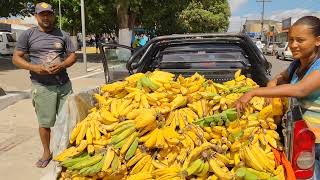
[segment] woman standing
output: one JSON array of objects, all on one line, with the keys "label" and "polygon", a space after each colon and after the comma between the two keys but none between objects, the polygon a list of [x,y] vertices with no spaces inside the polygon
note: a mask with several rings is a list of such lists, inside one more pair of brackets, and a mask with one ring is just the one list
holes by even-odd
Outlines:
[{"label": "woman standing", "polygon": [[301,107],[305,109],[303,116],[309,127],[314,133],[316,136],[316,152],[315,179],[320,179],[320,164],[319,160],[320,156],[320,19],[313,16],[305,16],[296,21],[290,29],[289,32],[289,47],[292,52],[293,59],[295,59],[286,70],[278,75],[268,83],[267,87],[257,88],[243,95],[238,101],[236,105],[237,109],[241,110],[254,96],[265,97],[294,97],[298,99],[301,104]]}]

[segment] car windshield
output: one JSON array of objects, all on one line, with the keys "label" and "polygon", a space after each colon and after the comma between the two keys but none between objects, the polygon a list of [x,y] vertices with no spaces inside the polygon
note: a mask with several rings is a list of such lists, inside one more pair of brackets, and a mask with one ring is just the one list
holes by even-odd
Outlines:
[{"label": "car windshield", "polygon": [[15,40],[11,34],[6,34],[8,41],[9,42],[15,42]]}]

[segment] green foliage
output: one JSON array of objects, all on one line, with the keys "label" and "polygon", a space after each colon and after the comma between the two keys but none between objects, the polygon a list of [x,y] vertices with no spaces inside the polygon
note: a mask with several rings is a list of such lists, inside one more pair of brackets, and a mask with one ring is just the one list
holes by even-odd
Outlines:
[{"label": "green foliage", "polygon": [[199,32],[225,32],[229,26],[229,22],[230,12],[228,4],[226,0],[206,0],[201,2],[196,2],[194,1],[189,4],[186,9],[183,10],[179,16],[179,19],[183,27],[185,32],[190,32],[194,33]]},{"label": "green foliage", "polygon": [[[142,27],[146,29],[156,29],[157,34],[161,35],[178,33],[201,32],[222,32],[227,30],[229,24],[230,10],[227,0],[85,0],[86,26],[87,33],[98,33],[118,31],[119,27],[125,28]],[[74,35],[78,32],[81,32],[81,21],[80,0],[61,0],[62,18],[62,29],[69,32]],[[0,7],[8,7],[1,9],[0,16],[7,17],[11,15],[31,15],[34,11],[34,4],[41,0],[7,0],[6,4],[0,4]],[[59,0],[42,0],[52,4],[55,10],[57,25],[59,25],[58,8]]]}]

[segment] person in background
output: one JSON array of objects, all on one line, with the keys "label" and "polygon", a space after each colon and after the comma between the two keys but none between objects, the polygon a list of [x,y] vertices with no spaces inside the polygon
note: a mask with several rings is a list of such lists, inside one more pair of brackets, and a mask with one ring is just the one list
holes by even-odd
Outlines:
[{"label": "person in background", "polygon": [[95,38],[96,54],[98,53],[98,52],[100,40],[100,36],[98,35],[96,35]]},{"label": "person in background", "polygon": [[320,164],[319,160],[320,156],[320,19],[313,16],[305,16],[296,21],[290,29],[289,32],[289,47],[292,52],[292,55],[295,60],[290,64],[288,68],[270,81],[266,87],[254,89],[246,93],[240,98],[236,104],[237,109],[241,111],[246,104],[255,96],[264,97],[296,97],[300,103],[303,110],[303,118],[306,122],[308,126],[314,133],[316,137],[316,147],[315,145],[316,153],[315,172],[314,179],[320,180]]},{"label": "person in background", "polygon": [[[55,16],[51,5],[44,2],[37,4],[35,10],[35,16],[38,23],[38,27],[29,29],[23,32],[18,41],[12,58],[13,64],[20,68],[25,69],[30,71],[32,85],[31,92],[33,105],[36,113],[39,125],[39,132],[43,150],[42,157],[36,162],[36,166],[40,168],[46,167],[52,158],[52,155],[50,149],[50,141],[51,129],[54,125],[56,120],[56,116],[60,111],[67,98],[72,92],[72,87],[66,69],[71,66],[76,62],[76,57],[75,53],[76,49],[67,33],[59,29],[54,26]],[[25,58],[25,54],[29,55],[30,63]]]},{"label": "person in background", "polygon": [[139,45],[140,46],[142,47],[143,46],[147,43],[148,39],[143,32],[140,36]]}]

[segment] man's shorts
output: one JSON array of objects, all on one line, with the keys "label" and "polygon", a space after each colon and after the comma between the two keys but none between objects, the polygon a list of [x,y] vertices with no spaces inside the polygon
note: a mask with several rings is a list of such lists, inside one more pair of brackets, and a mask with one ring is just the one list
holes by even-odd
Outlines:
[{"label": "man's shorts", "polygon": [[49,128],[54,126],[56,120],[56,116],[60,111],[68,96],[73,93],[71,83],[70,81],[65,84],[61,86],[59,85],[54,85],[46,86],[41,84],[33,83],[32,84],[32,102],[35,109],[39,124],[40,128],[41,127]]}]

